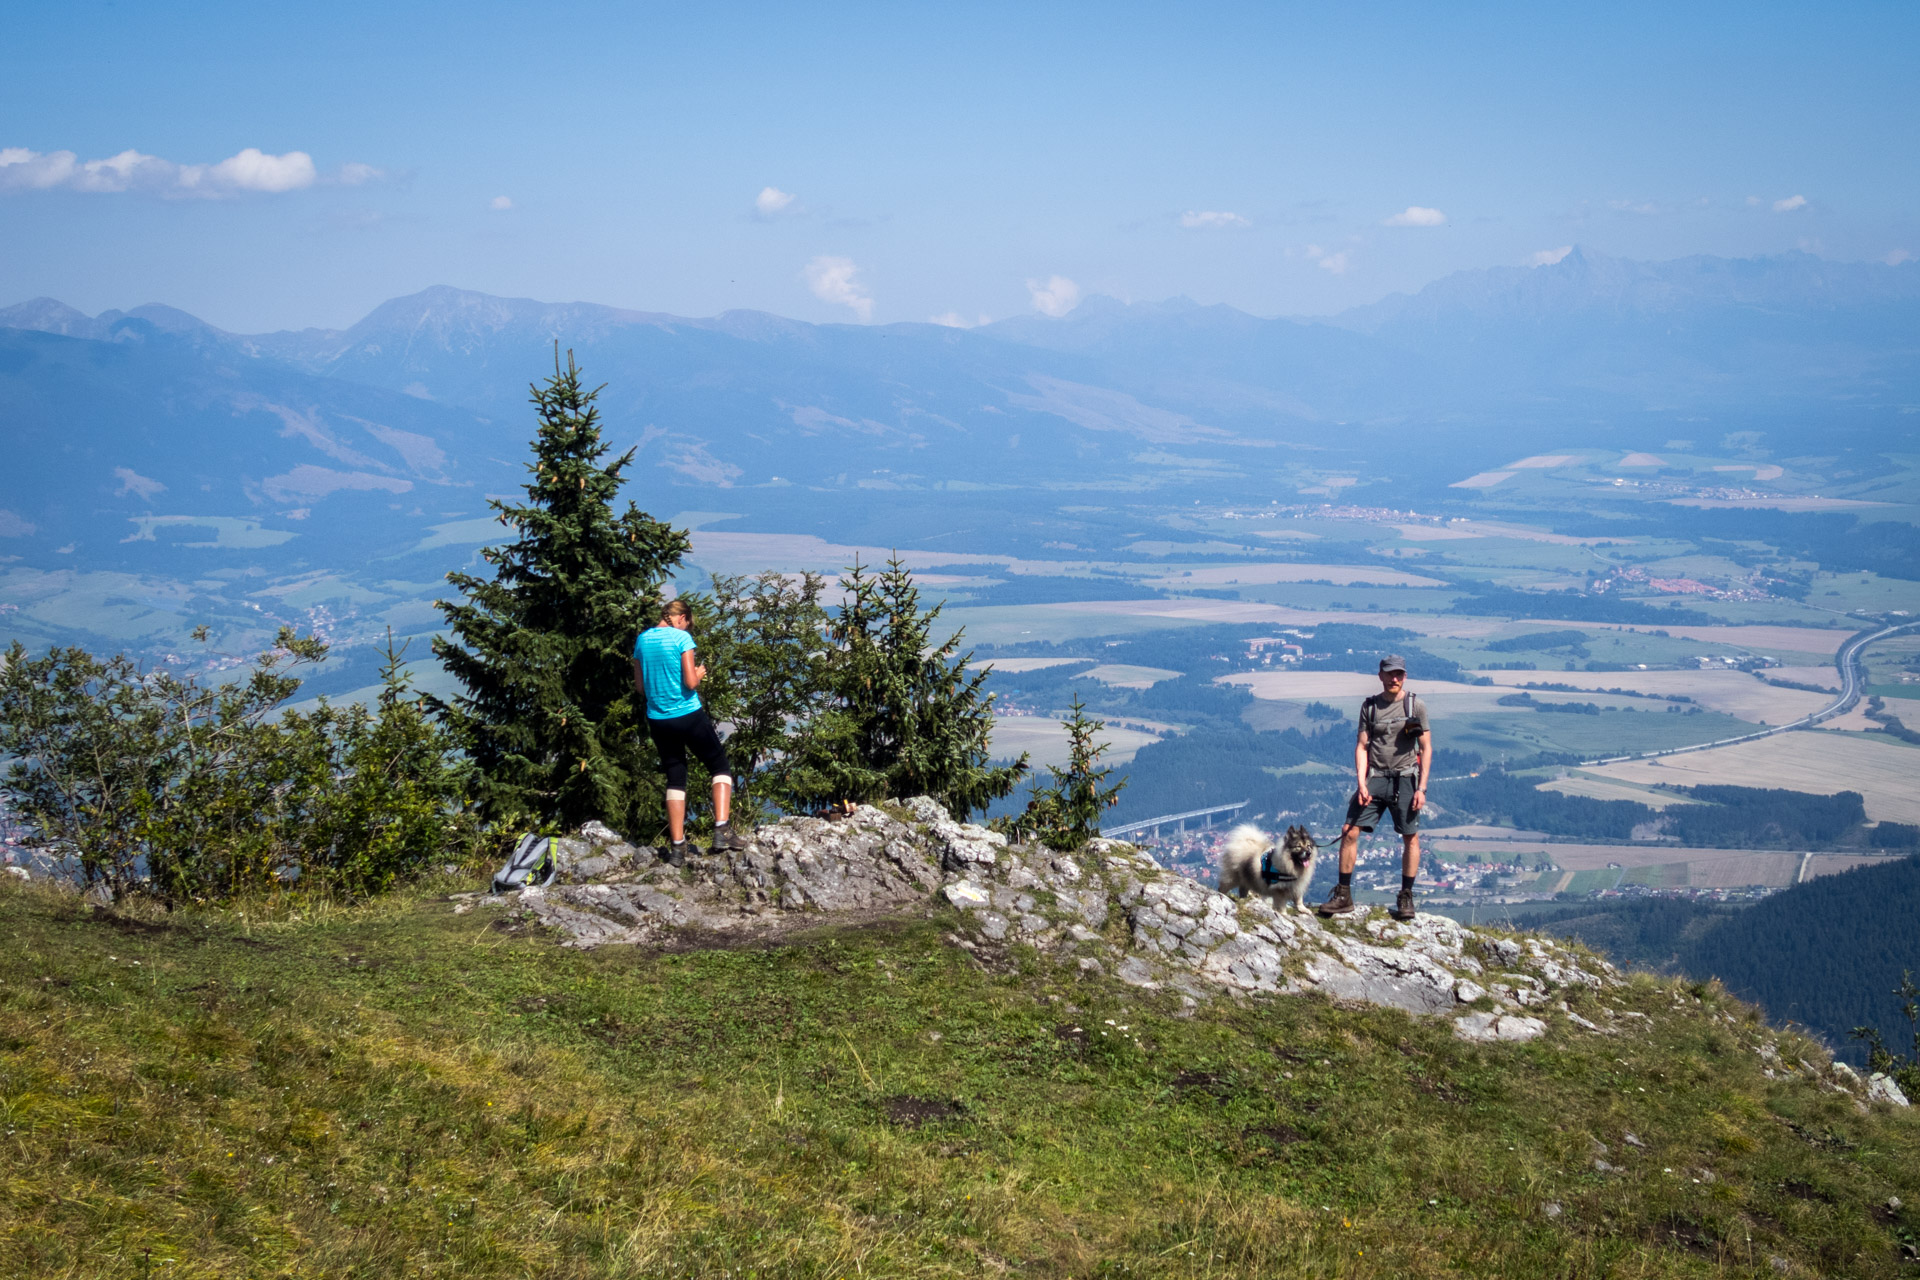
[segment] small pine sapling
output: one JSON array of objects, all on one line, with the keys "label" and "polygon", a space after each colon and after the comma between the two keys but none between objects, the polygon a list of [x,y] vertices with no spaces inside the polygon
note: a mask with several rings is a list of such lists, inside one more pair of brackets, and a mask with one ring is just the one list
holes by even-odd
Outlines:
[{"label": "small pine sapling", "polygon": [[1850,1038],[1865,1042],[1869,1051],[1869,1070],[1889,1075],[1909,1099],[1920,1100],[1920,984],[1916,984],[1910,971],[1903,971],[1902,981],[1893,993],[1900,998],[1902,1012],[1909,1022],[1912,1035],[1911,1052],[1905,1055],[1896,1054],[1886,1049],[1881,1031],[1876,1027],[1864,1026],[1852,1028]]},{"label": "small pine sapling", "polygon": [[1104,786],[1114,768],[1098,764],[1110,745],[1095,738],[1105,727],[1105,722],[1087,717],[1083,702],[1076,693],[1071,706],[1071,717],[1065,724],[1070,744],[1066,768],[1049,767],[1051,782],[1046,785],[1034,784],[1027,808],[1018,818],[1000,823],[1000,828],[1021,840],[1037,840],[1048,847],[1065,852],[1073,851],[1099,835],[1100,816],[1114,805],[1127,780]]}]

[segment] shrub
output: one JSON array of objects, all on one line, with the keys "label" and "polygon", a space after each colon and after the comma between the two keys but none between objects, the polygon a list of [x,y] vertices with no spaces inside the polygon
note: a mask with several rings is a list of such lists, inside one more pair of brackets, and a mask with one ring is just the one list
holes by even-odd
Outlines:
[{"label": "shrub", "polygon": [[104,661],[80,648],[55,649],[33,660],[16,641],[0,674],[0,752],[11,760],[1,785],[32,830],[31,841],[74,864],[78,877],[116,897],[139,890],[168,901],[213,900],[290,883],[360,892],[376,891],[450,849],[460,853],[476,832],[462,804],[462,781],[450,739],[406,692],[406,679],[390,637],[378,708],[336,708],[323,699],[311,713],[282,710],[301,684],[296,669],[325,659],[325,645],[284,628],[239,680],[209,685],[189,673],[144,667],[122,654]]}]

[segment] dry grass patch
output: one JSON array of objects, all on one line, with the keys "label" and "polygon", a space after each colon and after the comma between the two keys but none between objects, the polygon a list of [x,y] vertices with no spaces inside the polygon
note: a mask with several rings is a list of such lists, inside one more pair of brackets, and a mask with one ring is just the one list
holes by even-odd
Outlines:
[{"label": "dry grass patch", "polygon": [[1620,688],[1661,697],[1672,694],[1686,695],[1699,705],[1753,723],[1784,724],[1820,710],[1833,700],[1827,695],[1777,687],[1739,670],[1580,672],[1489,670],[1474,673],[1494,680],[1497,686],[1514,687],[1543,682],[1571,685],[1584,691]]},{"label": "dry grass patch", "polygon": [[1651,761],[1633,761],[1594,767],[1592,773],[1642,784],[1698,785],[1711,784],[1790,789],[1828,794],[1851,790],[1863,793],[1867,817],[1873,821],[1920,822],[1920,791],[1914,781],[1920,758],[1913,748],[1880,736],[1805,731],[1785,733],[1745,743]]}]

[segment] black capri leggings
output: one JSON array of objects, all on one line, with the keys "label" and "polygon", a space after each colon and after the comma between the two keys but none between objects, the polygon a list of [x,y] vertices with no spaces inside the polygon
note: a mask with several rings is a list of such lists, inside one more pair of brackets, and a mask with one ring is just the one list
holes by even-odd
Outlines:
[{"label": "black capri leggings", "polygon": [[667,719],[648,719],[649,734],[657,748],[665,774],[667,789],[685,792],[687,783],[687,755],[690,748],[712,775],[732,777],[727,754],[707,710],[703,707],[683,716]]}]

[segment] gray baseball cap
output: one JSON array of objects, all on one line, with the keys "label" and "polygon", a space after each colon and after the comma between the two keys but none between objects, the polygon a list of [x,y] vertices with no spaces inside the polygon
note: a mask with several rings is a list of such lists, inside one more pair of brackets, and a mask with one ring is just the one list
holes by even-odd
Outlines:
[{"label": "gray baseball cap", "polygon": [[1398,654],[1391,654],[1382,658],[1379,665],[1379,672],[1384,675],[1390,672],[1406,673],[1406,668],[1403,660]]}]

